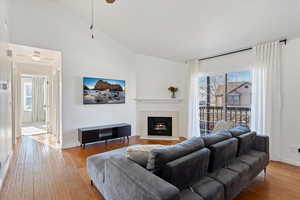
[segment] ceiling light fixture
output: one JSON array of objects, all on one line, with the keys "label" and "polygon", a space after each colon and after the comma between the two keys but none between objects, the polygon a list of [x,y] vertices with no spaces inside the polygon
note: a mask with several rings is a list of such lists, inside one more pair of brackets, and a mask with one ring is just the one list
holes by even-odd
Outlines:
[{"label": "ceiling light fixture", "polygon": [[114,0],[106,0],[107,3],[114,3],[116,1]]},{"label": "ceiling light fixture", "polygon": [[92,39],[94,39],[94,34],[95,20],[95,11],[94,4],[94,0],[91,0],[91,23],[90,27],[91,35]]},{"label": "ceiling light fixture", "polygon": [[32,57],[31,57],[33,61],[40,61],[41,60],[40,53],[41,52],[35,51],[34,50]]},{"label": "ceiling light fixture", "polygon": [[[91,32],[91,36],[93,40],[95,36],[95,30],[94,32],[95,28],[95,11],[94,0],[91,0],[91,24],[89,28]],[[115,2],[115,0],[104,0],[107,2],[105,3],[111,4]]]}]

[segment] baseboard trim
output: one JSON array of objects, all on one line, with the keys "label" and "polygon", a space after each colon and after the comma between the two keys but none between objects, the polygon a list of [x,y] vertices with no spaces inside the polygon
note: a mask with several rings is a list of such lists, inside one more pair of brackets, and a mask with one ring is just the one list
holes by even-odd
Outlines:
[{"label": "baseboard trim", "polygon": [[[62,146],[62,150],[73,148],[78,147],[80,147],[80,143],[78,142],[76,142],[72,144],[70,143],[71,144],[66,144]],[[86,144],[87,146],[91,144],[104,143],[105,143],[104,139],[103,141],[100,141],[88,143]],[[107,141],[108,145],[110,141],[119,140],[121,139],[119,138],[116,138],[112,139],[108,139]],[[132,136],[129,136],[130,139]]]},{"label": "baseboard trim", "polygon": [[288,159],[281,159],[280,161],[284,163],[291,164],[289,165],[299,166],[300,168],[300,161],[296,161]]},{"label": "baseboard trim", "polygon": [[8,171],[10,164],[12,156],[12,153],[10,153],[6,162],[3,166],[1,171],[0,172],[0,191],[1,191],[6,178],[8,173]]},{"label": "baseboard trim", "polygon": [[67,149],[78,147],[81,145],[78,143],[74,143],[72,144],[66,144],[62,146],[62,150]]}]

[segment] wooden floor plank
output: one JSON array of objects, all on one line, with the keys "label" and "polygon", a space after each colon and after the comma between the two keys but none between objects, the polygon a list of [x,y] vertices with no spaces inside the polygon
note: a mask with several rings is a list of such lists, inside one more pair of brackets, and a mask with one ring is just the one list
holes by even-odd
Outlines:
[{"label": "wooden floor plank", "polygon": [[[71,200],[75,199],[86,200],[104,200],[101,194],[91,185],[86,169],[86,159],[88,156],[108,151],[135,144],[158,144],[169,145],[176,144],[176,141],[141,140],[137,137],[132,137],[129,142],[122,142],[118,140],[112,141],[107,145],[102,143],[87,145],[86,149],[82,149],[78,147],[66,150],[61,150],[57,149],[55,144],[51,144],[51,140],[44,137],[31,137],[27,136],[19,140],[16,146],[9,171],[0,195],[0,200]],[[300,167],[293,166],[277,162],[271,162],[268,168],[267,176],[259,175],[250,186],[243,190],[236,200],[300,200]]]}]

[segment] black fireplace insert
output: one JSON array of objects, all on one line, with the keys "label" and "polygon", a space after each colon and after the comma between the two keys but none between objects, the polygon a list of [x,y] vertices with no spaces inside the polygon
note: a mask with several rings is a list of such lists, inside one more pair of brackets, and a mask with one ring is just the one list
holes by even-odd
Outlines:
[{"label": "black fireplace insert", "polygon": [[172,117],[148,117],[148,135],[151,136],[172,136]]}]

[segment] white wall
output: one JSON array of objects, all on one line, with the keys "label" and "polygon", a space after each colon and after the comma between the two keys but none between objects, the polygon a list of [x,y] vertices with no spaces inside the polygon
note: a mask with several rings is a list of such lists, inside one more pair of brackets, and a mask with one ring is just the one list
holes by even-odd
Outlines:
[{"label": "white wall", "polygon": [[[96,32],[96,39],[90,39],[89,24],[85,23],[79,18],[66,10],[57,1],[37,0],[12,0],[11,8],[14,12],[12,18],[12,42],[14,43],[49,49],[57,50],[62,52],[63,60],[62,67],[63,101],[62,105],[63,121],[62,127],[63,131],[63,147],[70,147],[78,145],[77,138],[77,128],[82,127],[112,123],[125,122],[132,124],[133,128],[133,134],[135,134],[135,117],[136,113],[134,100],[136,91],[135,85],[135,58],[133,53],[118,44],[104,34]],[[82,78],[85,76],[99,77],[126,80],[126,104],[114,105],[82,105]]]},{"label": "white wall", "polygon": [[[171,61],[154,57],[141,55],[136,55],[136,61],[137,93],[136,95],[138,99],[167,99],[171,97],[171,93],[168,91],[168,87],[173,86],[180,88],[176,95],[178,99],[183,99],[183,102],[177,104],[171,103],[137,103],[137,121],[139,124],[140,112],[147,110],[154,111],[175,111],[179,112],[179,136],[187,137],[186,130],[186,115],[187,92],[187,85],[188,73],[189,71],[184,63],[176,62]],[[137,130],[139,135],[141,134],[142,126],[140,125]]]},{"label": "white wall", "polygon": [[12,133],[11,110],[11,103],[10,105],[11,99],[11,62],[6,55],[7,47],[8,49],[8,44],[10,37],[9,38],[8,19],[8,0],[0,0],[0,80],[1,84],[8,83],[8,90],[0,89],[0,165],[1,163],[0,170],[0,190],[1,188],[8,168],[10,157],[12,150]]},{"label": "white wall", "polygon": [[3,41],[9,42],[9,37],[8,20],[8,0],[0,0],[0,42],[5,42]]},{"label": "white wall", "polygon": [[300,148],[300,92],[299,88],[300,84],[300,58],[299,54],[300,50],[300,38],[292,40],[288,40],[287,44],[283,50],[282,73],[282,91],[283,97],[282,120],[281,143],[280,147],[281,149],[281,159],[286,162],[300,166],[300,153],[298,153],[298,148]]},{"label": "white wall", "polygon": [[[7,166],[12,150],[12,127],[11,108],[12,110],[11,103],[11,69],[10,62],[2,57],[0,55],[0,190],[3,182],[6,171]],[[6,85],[5,87],[4,89],[4,85]]]},{"label": "white wall", "polygon": [[177,94],[177,98],[184,98],[186,94],[186,87],[187,75],[188,71],[184,63],[176,62],[171,61],[154,57],[141,55],[136,55],[137,77],[137,98],[170,98],[172,94],[168,91],[168,87],[173,86],[180,88]]}]

